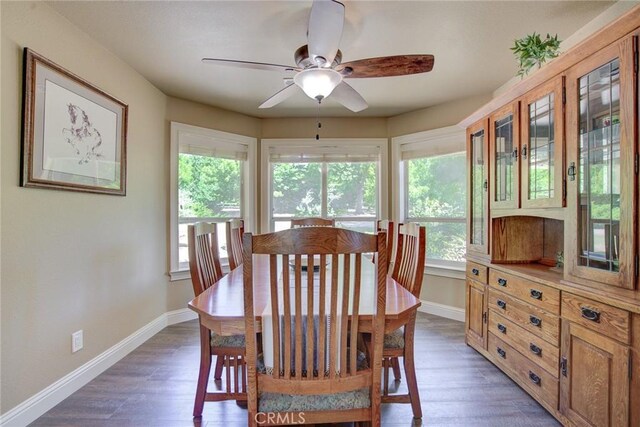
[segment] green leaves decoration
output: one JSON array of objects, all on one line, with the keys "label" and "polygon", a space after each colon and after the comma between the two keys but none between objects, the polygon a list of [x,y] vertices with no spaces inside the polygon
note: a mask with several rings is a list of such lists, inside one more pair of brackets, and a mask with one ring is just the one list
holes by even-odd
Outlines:
[{"label": "green leaves decoration", "polygon": [[543,41],[540,35],[535,32],[532,34],[516,40],[514,46],[510,48],[513,52],[519,64],[519,72],[516,74],[522,78],[534,67],[540,68],[543,63],[558,56],[560,43],[557,34],[552,37],[548,33]]}]

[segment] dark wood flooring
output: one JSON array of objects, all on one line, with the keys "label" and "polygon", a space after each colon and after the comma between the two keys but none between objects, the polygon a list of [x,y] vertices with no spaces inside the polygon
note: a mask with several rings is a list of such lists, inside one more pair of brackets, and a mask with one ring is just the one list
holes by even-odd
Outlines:
[{"label": "dark wood flooring", "polygon": [[[184,427],[246,426],[247,412],[232,402],[206,402],[202,420],[194,421],[191,415],[199,362],[199,342],[197,320],[168,327],[30,425],[53,427],[71,426],[92,427],[131,427],[135,426]],[[383,404],[382,425],[387,426],[409,426],[536,427],[559,426],[555,419],[496,367],[464,344],[464,325],[459,322],[419,313],[415,337],[417,374],[424,417],[421,421],[413,419],[410,404]],[[405,383],[401,382],[398,387],[405,391]]]}]

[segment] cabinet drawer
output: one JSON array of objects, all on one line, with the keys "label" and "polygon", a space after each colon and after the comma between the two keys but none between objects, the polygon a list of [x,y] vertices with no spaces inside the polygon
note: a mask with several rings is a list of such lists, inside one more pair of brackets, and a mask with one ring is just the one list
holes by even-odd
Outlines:
[{"label": "cabinet drawer", "polygon": [[487,282],[488,267],[475,263],[467,261],[466,264],[466,275],[471,278],[486,285]]},{"label": "cabinet drawer", "polygon": [[630,344],[630,313],[624,310],[582,297],[563,292],[562,299],[562,317],[626,344]]},{"label": "cabinet drawer", "polygon": [[527,331],[506,318],[495,312],[490,312],[489,317],[489,331],[507,343],[520,353],[525,356],[533,362],[544,369],[554,377],[558,379],[558,371],[559,349],[535,335]]},{"label": "cabinet drawer", "polygon": [[550,313],[559,315],[560,311],[560,290],[536,283],[510,274],[491,269],[489,276],[489,284],[493,287],[516,297],[537,307],[544,309]]},{"label": "cabinet drawer", "polygon": [[502,315],[519,326],[557,347],[559,344],[559,318],[540,309],[525,303],[504,293],[491,288],[489,291],[489,308],[494,311]]},{"label": "cabinet drawer", "polygon": [[506,371],[511,373],[520,380],[521,385],[535,397],[546,402],[553,408],[558,408],[559,383],[557,379],[534,363],[522,355],[509,345],[491,333],[489,333],[489,351],[493,357],[495,362],[498,366]]}]

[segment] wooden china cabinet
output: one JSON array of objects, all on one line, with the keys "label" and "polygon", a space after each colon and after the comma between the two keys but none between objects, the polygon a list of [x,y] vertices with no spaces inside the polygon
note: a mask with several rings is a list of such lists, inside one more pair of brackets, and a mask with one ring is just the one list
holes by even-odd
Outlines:
[{"label": "wooden china cabinet", "polygon": [[638,37],[640,33],[640,5],[517,84],[461,122],[467,129],[468,171],[468,207],[466,341],[520,385],[565,426],[640,427],[640,287],[638,283],[638,188],[639,184]]}]

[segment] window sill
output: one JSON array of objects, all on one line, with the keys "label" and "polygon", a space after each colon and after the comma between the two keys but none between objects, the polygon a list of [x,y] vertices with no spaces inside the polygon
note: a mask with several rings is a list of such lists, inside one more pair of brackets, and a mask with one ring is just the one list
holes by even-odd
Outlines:
[{"label": "window sill", "polygon": [[170,280],[171,282],[183,280],[190,279],[190,271],[188,270],[180,270],[178,271],[173,271],[169,272]]},{"label": "window sill", "polygon": [[[171,271],[169,274],[170,278],[170,282],[191,279],[189,268],[184,270]],[[229,271],[229,265],[225,258],[224,260],[221,260],[221,267],[223,275],[226,275]]]},{"label": "window sill", "polygon": [[464,280],[466,276],[466,271],[464,267],[450,266],[446,266],[434,264],[426,264],[424,274],[427,275],[434,276],[451,278],[455,279]]}]

